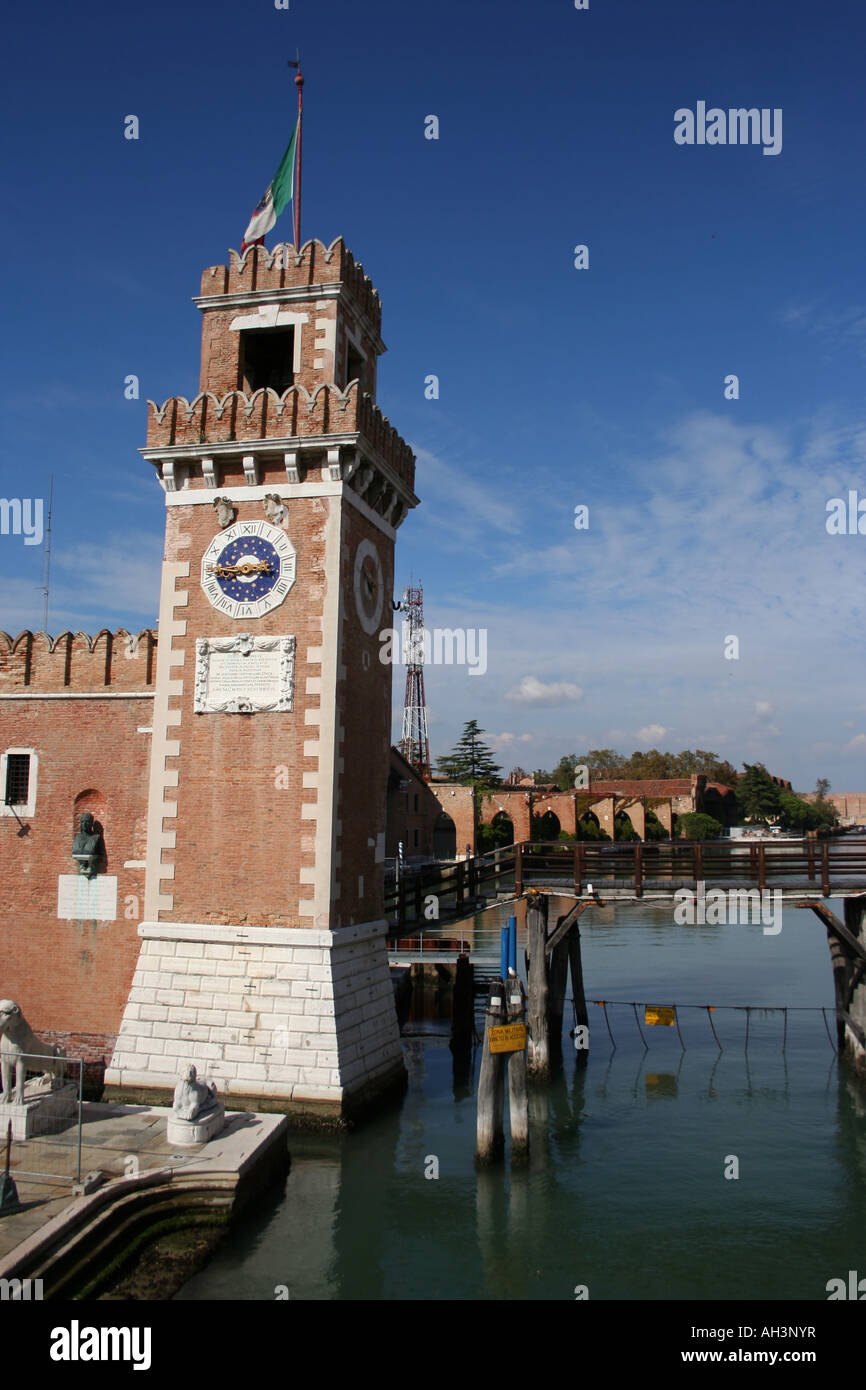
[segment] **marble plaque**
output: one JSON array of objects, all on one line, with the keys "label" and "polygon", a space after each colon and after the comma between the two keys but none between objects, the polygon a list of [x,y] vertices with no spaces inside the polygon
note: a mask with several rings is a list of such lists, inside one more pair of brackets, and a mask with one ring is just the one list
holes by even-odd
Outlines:
[{"label": "marble plaque", "polygon": [[244,713],[249,714],[267,711],[291,711],[293,707],[293,687],[295,638],[291,636],[255,636],[243,633],[235,637],[219,638],[197,638],[194,712]]},{"label": "marble plaque", "polygon": [[58,875],[58,895],[57,918],[67,920],[117,920],[117,876],[99,875],[91,879],[79,874]]}]

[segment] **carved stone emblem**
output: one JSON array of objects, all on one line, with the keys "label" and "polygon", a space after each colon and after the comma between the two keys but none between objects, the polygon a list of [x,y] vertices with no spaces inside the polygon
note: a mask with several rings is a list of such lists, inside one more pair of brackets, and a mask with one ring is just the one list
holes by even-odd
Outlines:
[{"label": "carved stone emblem", "polygon": [[276,525],[280,525],[287,513],[287,509],[285,505],[281,500],[277,493],[267,494],[263,501],[263,508],[270,522]]},{"label": "carved stone emblem", "polygon": [[233,524],[236,513],[236,509],[230,500],[225,497],[219,496],[213,499],[213,506],[216,513],[219,525],[223,529]]}]

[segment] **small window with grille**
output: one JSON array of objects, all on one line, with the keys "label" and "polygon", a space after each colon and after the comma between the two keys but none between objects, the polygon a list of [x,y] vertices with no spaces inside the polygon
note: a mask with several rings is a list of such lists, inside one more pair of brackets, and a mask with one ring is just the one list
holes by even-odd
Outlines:
[{"label": "small window with grille", "polygon": [[19,817],[34,815],[35,809],[38,759],[34,750],[20,747],[7,749],[0,754],[0,815]]},{"label": "small window with grille", "polygon": [[11,753],[7,755],[6,766],[4,801],[7,806],[26,806],[29,799],[30,773],[30,753]]}]

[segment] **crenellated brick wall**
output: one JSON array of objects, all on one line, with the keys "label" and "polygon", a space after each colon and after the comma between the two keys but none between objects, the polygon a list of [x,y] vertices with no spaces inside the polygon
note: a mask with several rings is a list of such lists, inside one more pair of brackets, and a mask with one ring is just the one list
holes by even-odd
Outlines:
[{"label": "crenellated brick wall", "polygon": [[[10,748],[29,751],[35,798],[32,814],[13,814],[4,806],[0,815],[0,995],[16,999],[34,1029],[91,1061],[110,1057],[138,954],[137,928],[143,910],[147,787],[157,634],[149,629],[135,635],[104,630],[94,635],[65,632],[54,638],[42,633],[0,634],[0,755]],[[116,881],[116,915],[112,920],[59,917],[59,879],[78,873],[70,852],[79,814],[88,808],[102,826],[106,856],[101,876]]]},{"label": "crenellated brick wall", "polygon": [[157,633],[151,629],[131,634],[122,629],[115,632],[104,629],[94,636],[66,631],[53,638],[43,632],[22,631],[16,638],[0,630],[0,693],[30,690],[91,692],[102,689],[127,690],[152,690],[155,677]]}]

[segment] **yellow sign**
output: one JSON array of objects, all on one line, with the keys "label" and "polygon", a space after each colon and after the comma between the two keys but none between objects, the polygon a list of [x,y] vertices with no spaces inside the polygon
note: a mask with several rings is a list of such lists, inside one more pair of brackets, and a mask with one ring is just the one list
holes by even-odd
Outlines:
[{"label": "yellow sign", "polygon": [[526,1024],[514,1024],[505,1026],[491,1027],[488,1030],[490,1053],[496,1053],[522,1051],[526,1046]]},{"label": "yellow sign", "polygon": [[675,1012],[674,1007],[662,1006],[653,1006],[645,1005],[645,1024],[659,1026],[674,1026],[675,1022]]}]

